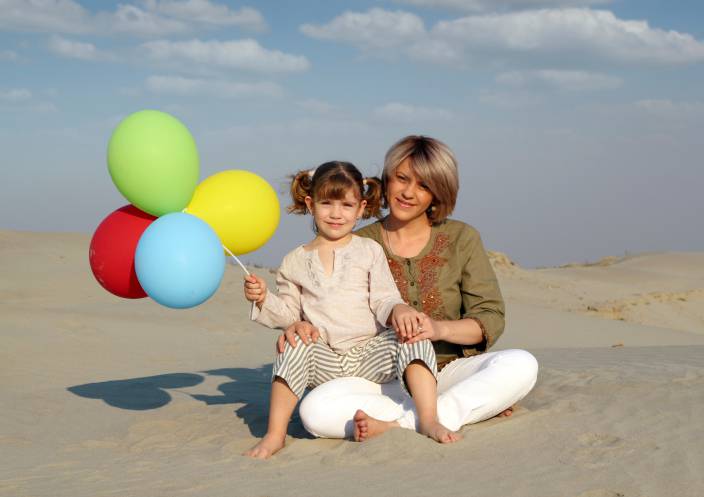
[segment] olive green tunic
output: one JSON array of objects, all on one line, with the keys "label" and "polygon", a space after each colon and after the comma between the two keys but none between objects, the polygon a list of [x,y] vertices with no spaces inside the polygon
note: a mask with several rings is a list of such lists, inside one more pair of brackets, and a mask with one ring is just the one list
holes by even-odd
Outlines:
[{"label": "olive green tunic", "polygon": [[492,346],[504,330],[505,307],[495,274],[489,261],[478,231],[465,223],[453,220],[448,220],[432,227],[431,235],[427,244],[417,256],[409,258],[398,257],[390,252],[383,239],[380,221],[357,230],[356,234],[373,239],[383,247],[393,276],[403,299],[410,305],[436,320],[457,320],[463,318],[474,318],[481,327],[484,339],[481,343],[473,345],[461,345],[440,341],[434,342],[439,367],[458,357],[466,357],[482,353]]}]

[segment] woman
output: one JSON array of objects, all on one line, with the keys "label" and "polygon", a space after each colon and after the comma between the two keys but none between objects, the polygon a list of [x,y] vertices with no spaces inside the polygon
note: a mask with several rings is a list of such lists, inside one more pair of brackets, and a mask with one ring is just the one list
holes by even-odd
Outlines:
[{"label": "woman", "polygon": [[[421,333],[410,340],[431,339],[438,359],[438,415],[440,424],[455,432],[465,424],[478,422],[502,414],[510,414],[512,405],[524,397],[535,385],[538,367],[536,359],[526,351],[514,350],[487,352],[504,330],[504,305],[497,281],[477,231],[465,223],[447,219],[454,209],[459,185],[456,161],[450,149],[440,141],[422,136],[408,136],[396,143],[386,154],[382,182],[387,217],[359,230],[356,234],[374,239],[382,245],[396,283],[404,300],[425,315]],[[394,427],[417,429],[417,417],[410,400],[398,383],[379,385],[357,377],[346,377],[324,383],[309,393],[300,406],[301,419],[307,430],[315,436],[333,438],[353,437],[360,442]],[[318,338],[318,332],[307,323],[300,322],[285,331],[277,343],[280,351],[287,339],[292,345],[297,334],[306,345]]]}]

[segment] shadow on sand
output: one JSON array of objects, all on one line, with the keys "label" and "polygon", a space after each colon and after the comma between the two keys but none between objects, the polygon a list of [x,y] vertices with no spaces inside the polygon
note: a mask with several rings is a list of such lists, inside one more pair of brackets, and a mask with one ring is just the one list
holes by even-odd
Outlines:
[{"label": "shadow on sand", "polygon": [[[231,379],[217,386],[221,395],[209,395],[181,392],[207,405],[243,404],[234,410],[235,414],[245,422],[253,436],[261,437],[266,433],[272,365],[269,364],[259,368],[225,368],[194,373],[175,373],[145,377],[92,383],[68,387],[68,391],[80,397],[103,400],[107,404],[117,408],[131,410],[147,410],[160,408],[171,402],[172,396],[167,390],[193,387],[203,382],[206,376],[220,376]],[[310,437],[303,427],[296,410],[289,426],[289,435],[298,438],[306,438]]]}]

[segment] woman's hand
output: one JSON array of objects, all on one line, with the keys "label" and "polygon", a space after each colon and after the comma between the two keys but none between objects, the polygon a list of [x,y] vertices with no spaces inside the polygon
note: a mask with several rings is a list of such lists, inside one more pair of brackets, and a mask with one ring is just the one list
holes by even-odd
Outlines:
[{"label": "woman's hand", "polygon": [[405,343],[412,337],[416,336],[419,332],[419,328],[422,313],[420,313],[413,308],[405,304],[398,304],[393,307],[390,318],[391,324],[395,331],[400,342]]},{"label": "woman's hand", "polygon": [[244,277],[244,293],[245,297],[248,301],[253,302],[260,308],[266,297],[267,287],[265,280],[253,274],[251,274]]},{"label": "woman's hand", "polygon": [[427,339],[431,341],[441,340],[439,323],[435,321],[425,314],[423,313],[419,313],[420,319],[420,323],[418,327],[418,333],[406,341],[406,343],[410,344]]},{"label": "woman's hand", "polygon": [[289,326],[277,340],[277,353],[284,353],[285,344],[287,340],[291,347],[296,347],[295,337],[297,334],[305,345],[316,342],[320,335],[320,334],[317,328],[307,321],[299,321]]}]

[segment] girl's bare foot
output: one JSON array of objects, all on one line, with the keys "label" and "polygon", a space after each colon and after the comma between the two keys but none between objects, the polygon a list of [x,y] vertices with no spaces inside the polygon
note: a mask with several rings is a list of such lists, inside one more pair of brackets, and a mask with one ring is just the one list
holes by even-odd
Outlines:
[{"label": "girl's bare foot", "polygon": [[267,434],[254,446],[242,454],[257,459],[267,459],[277,452],[285,446],[285,435],[282,437],[275,435]]},{"label": "girl's bare foot", "polygon": [[382,421],[371,417],[361,410],[357,410],[353,418],[354,424],[354,440],[360,442],[379,435],[391,428],[398,427],[398,423],[394,421],[392,422]]},{"label": "girl's bare foot", "polygon": [[436,420],[433,421],[424,423],[425,422],[419,422],[419,432],[440,443],[452,443],[462,439],[462,435],[456,432],[451,431],[445,427]]}]

